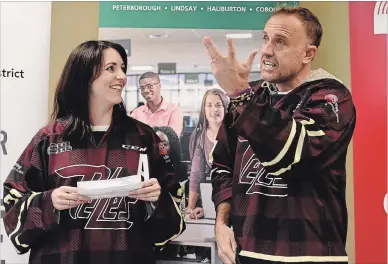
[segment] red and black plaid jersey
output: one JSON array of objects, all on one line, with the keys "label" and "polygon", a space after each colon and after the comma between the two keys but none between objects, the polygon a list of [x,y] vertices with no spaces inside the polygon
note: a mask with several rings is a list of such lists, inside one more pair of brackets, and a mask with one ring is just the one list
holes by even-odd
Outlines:
[{"label": "red and black plaid jersey", "polygon": [[341,82],[322,70],[318,70],[298,87],[282,96],[271,83],[260,81],[255,83],[254,94],[247,104],[240,106],[232,105],[221,127],[213,154],[213,165],[211,175],[213,190],[213,200],[216,207],[225,200],[232,204],[231,223],[239,249],[239,255],[262,261],[256,263],[313,262],[347,262],[348,258],[345,249],[347,230],[347,213],[345,192],[346,184],[346,173],[345,166],[347,149],[355,127],[355,110],[350,92]]},{"label": "red and black plaid jersey", "polygon": [[[165,244],[180,234],[186,228],[175,199],[180,199],[179,192],[174,186],[180,186],[175,181],[175,175],[171,161],[165,151],[160,148],[160,140],[150,127],[131,118],[112,125],[98,144],[91,144],[84,141],[70,140],[63,136],[67,120],[59,120],[43,128],[36,134],[15,165],[4,184],[4,205],[6,211],[4,221],[6,232],[20,255],[30,251],[30,263],[43,264],[149,264],[154,263],[154,249]],[[63,185],[76,187],[78,181],[98,181],[134,175],[149,170],[149,178],[157,178],[161,186],[162,193],[156,205],[152,204],[127,197],[118,197],[106,199],[95,199],[72,209],[58,211],[54,209],[51,198],[53,190]],[[153,208],[152,215],[148,209]]]}]

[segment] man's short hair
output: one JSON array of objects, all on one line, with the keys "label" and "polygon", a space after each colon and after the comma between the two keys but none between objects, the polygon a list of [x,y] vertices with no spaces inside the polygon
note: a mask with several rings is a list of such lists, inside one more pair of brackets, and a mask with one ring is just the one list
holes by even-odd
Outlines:
[{"label": "man's short hair", "polygon": [[140,83],[140,80],[149,78],[151,79],[158,80],[156,81],[160,82],[160,79],[158,74],[154,72],[146,72],[144,73],[140,76],[139,81]]},{"label": "man's short hair", "polygon": [[309,9],[301,7],[289,6],[285,6],[277,9],[272,15],[273,16],[277,15],[278,14],[282,14],[293,15],[299,18],[300,20],[304,25],[306,29],[306,32],[308,37],[311,42],[310,44],[314,45],[317,47],[319,47],[322,37],[323,33],[323,29],[321,24],[318,19]]}]

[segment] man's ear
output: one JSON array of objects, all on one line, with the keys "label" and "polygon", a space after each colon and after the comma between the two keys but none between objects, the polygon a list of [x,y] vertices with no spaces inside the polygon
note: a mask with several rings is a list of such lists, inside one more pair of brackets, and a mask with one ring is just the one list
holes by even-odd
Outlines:
[{"label": "man's ear", "polygon": [[312,61],[316,55],[317,53],[317,47],[313,45],[308,45],[307,48],[305,56],[303,60],[303,63],[307,64],[308,63]]}]

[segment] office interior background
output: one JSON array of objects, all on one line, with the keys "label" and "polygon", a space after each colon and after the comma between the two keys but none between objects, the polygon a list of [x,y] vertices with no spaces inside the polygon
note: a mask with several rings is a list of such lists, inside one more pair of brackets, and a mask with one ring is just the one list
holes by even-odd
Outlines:
[{"label": "office interior background", "polygon": [[[210,36],[214,40],[221,51],[227,54],[225,35],[233,37],[237,54],[242,57],[247,56],[249,52],[261,47],[263,30],[234,30],[212,29],[175,29],[153,28],[99,28],[99,39],[113,41],[121,44],[126,48],[128,56],[128,68],[127,72],[128,82],[123,98],[129,112],[140,103],[144,101],[138,89],[138,80],[141,74],[147,71],[157,72],[160,76],[162,96],[169,102],[179,105],[186,116],[191,116],[195,119],[198,114],[203,94],[207,89],[219,87],[211,71],[209,60],[206,49],[202,42],[203,37]],[[260,79],[260,70],[257,58],[249,79],[254,80]]]},{"label": "office interior background", "polygon": [[[209,88],[220,88],[211,71],[209,60],[206,49],[202,42],[205,36],[211,37],[215,42],[218,48],[226,55],[227,49],[225,36],[233,38],[237,55],[241,58],[247,57],[250,52],[261,47],[263,30],[238,30],[216,29],[187,29],[165,28],[99,28],[99,39],[117,42],[126,48],[128,58],[127,85],[122,97],[128,113],[137,107],[140,102],[146,103],[139,90],[139,78],[143,72],[152,71],[158,73],[160,78],[162,96],[167,101],[178,105],[184,114],[184,128],[181,136],[183,156],[183,160],[189,160],[188,147],[189,137],[197,124],[203,95]],[[250,80],[258,80],[260,76],[259,56],[258,54],[249,77]]]}]

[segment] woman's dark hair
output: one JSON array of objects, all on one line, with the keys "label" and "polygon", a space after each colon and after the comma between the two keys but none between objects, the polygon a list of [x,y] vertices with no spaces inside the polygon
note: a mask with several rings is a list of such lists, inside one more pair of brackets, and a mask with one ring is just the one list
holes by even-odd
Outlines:
[{"label": "woman's dark hair", "polygon": [[[92,141],[94,140],[91,133],[91,121],[89,107],[89,90],[93,81],[99,77],[103,59],[103,51],[109,48],[116,50],[120,55],[124,63],[126,73],[127,68],[127,55],[124,48],[118,44],[106,41],[86,41],[75,48],[71,53],[64,67],[56,89],[54,101],[54,109],[51,117],[53,120],[66,119],[68,123],[64,131],[64,136],[71,136],[79,140],[86,139]],[[113,115],[126,115],[124,105],[121,103],[114,106]]]},{"label": "woman's dark hair", "polygon": [[170,146],[169,156],[170,156],[172,162],[179,181],[182,181],[187,180],[187,167],[183,164],[181,163],[182,159],[182,157],[181,144],[178,136],[175,131],[171,128],[166,126],[163,126],[159,127],[152,127],[155,132],[155,133],[159,131],[163,133],[167,136]]}]

